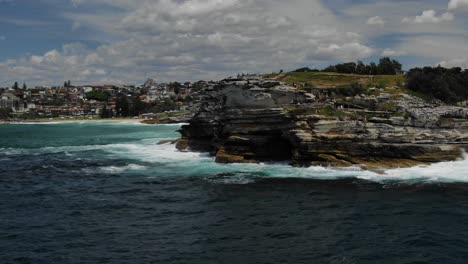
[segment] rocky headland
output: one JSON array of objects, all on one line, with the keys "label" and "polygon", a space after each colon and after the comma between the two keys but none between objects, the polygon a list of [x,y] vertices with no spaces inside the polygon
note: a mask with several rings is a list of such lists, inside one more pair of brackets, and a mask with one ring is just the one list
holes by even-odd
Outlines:
[{"label": "rocky headland", "polygon": [[428,101],[404,92],[388,91],[384,90],[351,96],[336,96],[332,90],[313,89],[305,90],[274,80],[251,76],[227,79],[206,87],[200,94],[200,107],[192,119],[180,130],[182,137],[177,146],[179,150],[208,152],[215,156],[218,163],[250,163],[274,161],[287,161],[296,166],[351,166],[358,165],[364,168],[376,170],[382,168],[405,167],[459,159],[468,147],[468,108],[445,105],[441,102]]}]

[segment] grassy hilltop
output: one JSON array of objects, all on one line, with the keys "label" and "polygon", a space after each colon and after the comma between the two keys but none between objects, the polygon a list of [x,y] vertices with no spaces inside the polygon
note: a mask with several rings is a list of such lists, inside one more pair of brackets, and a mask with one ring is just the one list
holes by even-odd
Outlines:
[{"label": "grassy hilltop", "polygon": [[333,88],[345,86],[349,86],[353,84],[359,84],[367,88],[373,87],[380,88],[397,86],[404,87],[405,79],[404,75],[377,75],[371,76],[367,75],[347,74],[323,72],[290,72],[286,73],[265,74],[265,77],[275,79],[290,84],[307,84],[313,87],[320,88]]}]

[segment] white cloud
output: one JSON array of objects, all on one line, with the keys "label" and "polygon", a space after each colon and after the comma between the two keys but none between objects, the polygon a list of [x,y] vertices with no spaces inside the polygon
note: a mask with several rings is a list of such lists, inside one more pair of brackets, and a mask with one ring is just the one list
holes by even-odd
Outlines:
[{"label": "white cloud", "polygon": [[342,60],[352,60],[356,58],[364,58],[369,56],[373,54],[374,50],[371,48],[366,46],[359,43],[353,42],[355,43],[348,43],[341,45],[336,44],[332,44],[323,47],[319,47],[317,51],[317,55],[327,57],[333,56],[338,58]]},{"label": "white cloud", "polygon": [[382,56],[395,56],[397,53],[398,52],[392,49],[386,49],[382,52]]},{"label": "white cloud", "polygon": [[[437,17],[446,11],[448,1],[424,1],[422,4],[421,1],[398,1],[380,0],[378,1],[360,1],[365,3],[346,5],[341,9],[344,14],[345,21],[340,24],[348,30],[357,31],[366,39],[378,38],[379,36],[392,35],[396,36],[393,42],[397,42],[399,35],[427,35],[451,34],[454,36],[466,34],[467,32],[462,22],[462,19],[454,19],[453,21],[441,23],[430,23],[408,24],[402,26],[402,20],[406,17],[414,22],[415,17],[410,14],[416,14],[420,15],[422,12],[421,8],[426,8],[423,10],[444,10],[442,11],[437,11]],[[377,26],[370,26],[362,27],[362,23],[363,19],[368,19],[370,13],[383,18],[385,22],[385,27]],[[383,48],[388,48],[388,43],[376,43]],[[458,18],[462,18],[460,14]]]},{"label": "white cloud", "polygon": [[[76,83],[110,81],[140,82],[149,77],[157,77],[162,81],[178,80],[217,79],[241,72],[268,72],[295,67],[299,65],[344,60],[353,60],[365,58],[374,53],[374,48],[368,46],[358,33],[340,29],[340,20],[319,1],[301,0],[284,1],[278,0],[195,0],[188,1],[170,0],[151,1],[137,0],[133,1],[115,0],[72,0],[72,4],[79,6],[89,4],[109,4],[124,10],[121,17],[113,13],[112,19],[99,14],[93,15],[75,13],[71,18],[83,27],[89,26],[113,33],[118,41],[92,49],[76,44],[68,45],[41,55],[36,54],[15,62],[15,66],[31,66],[35,70],[28,74],[23,73],[22,79],[36,81],[47,80],[59,83],[69,79]],[[0,63],[0,76],[19,76],[12,66],[2,67]]]},{"label": "white cloud", "polygon": [[427,36],[411,36],[403,39],[401,44],[397,45],[394,50],[401,54],[424,58],[427,62],[423,64],[420,62],[416,61],[410,65],[406,66],[411,67],[429,65],[436,65],[440,64],[447,67],[458,66],[464,66],[464,59],[468,53],[468,48],[465,38],[461,36],[460,37],[446,36],[448,35],[438,36],[429,35]]},{"label": "white cloud", "polygon": [[367,22],[368,25],[378,25],[383,26],[385,23],[384,19],[382,17],[378,16],[374,16],[374,17],[369,18]]},{"label": "white cloud", "polygon": [[399,56],[406,55],[406,53],[404,52],[392,49],[387,48],[382,51],[381,56],[389,57],[394,56]]},{"label": "white cloud", "polygon": [[468,12],[468,0],[450,0],[448,7],[448,10],[452,11],[467,12]]},{"label": "white cloud", "polygon": [[416,24],[431,23],[435,24],[443,22],[450,21],[454,20],[454,16],[452,13],[448,12],[444,13],[439,16],[437,15],[436,11],[432,10],[425,10],[427,11],[423,11],[421,15],[414,17],[406,17],[401,21],[404,23],[412,23]]},{"label": "white cloud", "polygon": [[456,59],[453,59],[439,62],[438,65],[440,65],[443,67],[450,68],[455,67],[459,67],[463,69],[468,69],[468,58],[460,58]]},{"label": "white cloud", "polygon": [[[308,65],[321,65],[343,61],[349,61],[366,58],[372,55],[393,56],[407,55],[424,57],[427,63],[439,62],[451,63],[462,54],[468,54],[465,38],[468,34],[461,20],[454,20],[454,15],[463,10],[467,0],[450,1],[448,13],[434,10],[445,10],[447,2],[427,1],[423,5],[426,10],[420,15],[411,17],[410,14],[420,14],[422,3],[418,1],[366,1],[359,4],[348,5],[343,3],[337,6],[342,12],[333,12],[319,0],[153,0],[70,0],[68,5],[77,7],[59,15],[68,20],[72,30],[79,30],[78,39],[89,28],[93,29],[91,38],[105,44],[92,49],[79,44],[69,44],[42,54],[31,54],[14,60],[0,61],[0,80],[25,79],[29,83],[61,83],[69,78],[75,83],[95,83],[100,82],[129,83],[140,82],[149,77],[156,77],[161,81],[208,79],[217,79],[240,72],[268,72]],[[396,36],[390,43],[382,41],[379,36]],[[30,24],[36,21],[9,21],[18,25]],[[402,20],[412,26],[401,26]],[[362,26],[363,21],[371,26]],[[83,10],[96,10],[87,13]]]}]

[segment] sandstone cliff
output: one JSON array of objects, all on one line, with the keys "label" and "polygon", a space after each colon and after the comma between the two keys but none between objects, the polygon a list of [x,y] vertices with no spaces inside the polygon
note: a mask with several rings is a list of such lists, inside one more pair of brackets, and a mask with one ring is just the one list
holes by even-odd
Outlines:
[{"label": "sandstone cliff", "polygon": [[230,78],[205,89],[199,111],[181,131],[182,138],[176,147],[183,150],[211,152],[219,163],[250,163],[268,161],[289,161],[292,165],[305,166],[315,165],[334,166],[344,166],[361,165],[370,169],[394,167],[402,167],[435,162],[454,160],[461,157],[464,149],[468,147],[468,108],[446,106],[441,103],[429,103],[417,97],[404,94],[357,95],[353,97],[337,97],[329,96],[327,100],[320,99],[320,92],[308,93],[272,80],[266,80],[259,78]]}]

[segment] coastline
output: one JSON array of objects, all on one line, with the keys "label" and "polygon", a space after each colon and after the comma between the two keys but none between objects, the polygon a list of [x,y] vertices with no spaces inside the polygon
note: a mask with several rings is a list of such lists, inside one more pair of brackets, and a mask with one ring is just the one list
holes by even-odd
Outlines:
[{"label": "coastline", "polygon": [[[463,150],[468,148],[468,108],[459,107],[431,101],[399,91],[393,95],[389,93],[345,95],[322,94],[320,90],[314,95],[276,81],[246,77],[237,79],[227,79],[204,91],[200,108],[187,125],[181,128],[182,139],[177,143],[178,150],[193,150],[212,154],[217,162],[222,164],[291,161],[292,165],[300,167],[320,166],[325,167],[345,167],[360,166],[368,170],[377,171],[384,169],[421,166],[442,162],[452,162],[463,158]],[[330,101],[325,104],[316,99],[321,97]]]},{"label": "coastline", "polygon": [[[260,161],[249,163],[261,166],[275,166],[286,165],[287,171],[301,168],[302,173],[307,174],[308,171],[315,170],[327,170],[341,172],[343,173],[357,170],[370,177],[376,177],[388,175],[394,179],[398,179],[398,175],[402,172],[411,173],[421,169],[426,173],[432,174],[432,170],[440,171],[444,169],[448,170],[455,166],[458,168],[463,168],[468,160],[468,155],[464,152],[462,157],[450,161],[428,162],[422,163],[414,162],[410,162],[406,160],[394,160],[385,162],[381,161],[368,162],[362,161],[358,164],[343,166],[327,164],[311,164],[308,166],[299,166],[279,161],[262,162]],[[66,120],[58,119],[54,120],[44,119],[19,122],[7,121],[0,124],[45,124],[50,123],[54,124],[79,123],[125,123],[144,124],[142,119],[124,118],[115,118],[111,119],[98,119]],[[184,142],[178,139],[171,138],[167,140],[161,140],[157,145],[166,144],[183,146]],[[179,153],[200,153],[200,152],[184,149]],[[177,124],[155,124],[160,126],[183,125],[189,125],[185,123]],[[373,173],[371,176],[366,173]]]},{"label": "coastline", "polygon": [[125,118],[111,118],[109,119],[36,119],[17,121],[6,121],[4,120],[0,121],[0,124],[12,124],[31,123],[35,123],[39,124],[44,123],[84,123],[105,122],[125,122],[138,123],[145,124],[141,121],[145,121],[143,119]]}]

